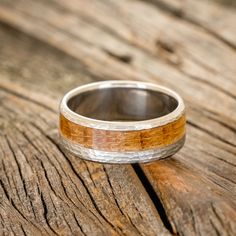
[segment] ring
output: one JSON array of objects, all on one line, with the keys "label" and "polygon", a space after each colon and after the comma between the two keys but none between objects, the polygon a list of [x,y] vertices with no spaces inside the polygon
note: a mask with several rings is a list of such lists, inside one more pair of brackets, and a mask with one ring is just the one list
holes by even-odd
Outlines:
[{"label": "ring", "polygon": [[147,162],[164,158],[172,155],[178,151],[184,144],[185,140],[185,106],[183,100],[176,92],[164,87],[149,83],[134,81],[102,81],[81,86],[74,89],[65,94],[60,105],[60,118],[59,124],[60,140],[63,147],[70,152],[84,159],[98,162],[109,163],[124,163]]}]

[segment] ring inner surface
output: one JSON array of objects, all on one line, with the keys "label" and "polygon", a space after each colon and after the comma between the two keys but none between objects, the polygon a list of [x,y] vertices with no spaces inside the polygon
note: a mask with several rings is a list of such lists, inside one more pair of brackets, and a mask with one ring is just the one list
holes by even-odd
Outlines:
[{"label": "ring inner surface", "polygon": [[176,109],[178,105],[178,101],[173,97],[158,91],[146,90],[138,88],[104,88],[102,89],[96,89],[91,91],[87,91],[80,94],[74,96],[68,100],[67,104],[70,109],[80,115],[90,118],[99,120],[110,121],[140,121],[152,119],[160,117],[166,115],[170,113]]}]

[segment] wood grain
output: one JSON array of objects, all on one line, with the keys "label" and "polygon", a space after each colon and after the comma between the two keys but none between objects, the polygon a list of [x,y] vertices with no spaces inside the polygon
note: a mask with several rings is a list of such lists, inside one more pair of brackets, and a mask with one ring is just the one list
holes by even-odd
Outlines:
[{"label": "wood grain", "polygon": [[[201,0],[197,1],[191,0],[182,1],[176,0],[147,0],[151,3],[170,13],[191,23],[200,27],[207,32],[227,44],[231,47],[235,49],[236,47],[236,38],[235,40],[236,26],[231,23],[236,21],[235,10],[236,9],[232,9],[228,6],[215,3],[215,1],[207,1]],[[197,13],[201,12],[201,14]]]},{"label": "wood grain", "polygon": [[[91,192],[97,207],[94,212],[100,211],[115,225],[114,230],[120,234],[134,234],[159,235],[166,231],[150,203],[144,190],[141,190],[145,205],[141,204],[138,212],[146,215],[131,221],[126,219],[135,213],[136,202],[144,202],[139,197],[140,188],[133,179],[139,177],[159,212],[162,220],[170,232],[182,235],[235,235],[236,163],[236,80],[236,55],[234,47],[234,20],[229,19],[235,15],[234,11],[217,7],[219,16],[222,12],[221,22],[227,21],[227,25],[222,27],[208,14],[193,17],[193,9],[186,9],[184,15],[189,17],[178,16],[157,1],[154,6],[146,1],[83,1],[67,0],[36,1],[24,0],[11,2],[2,0],[0,4],[0,19],[7,24],[30,35],[28,36],[4,26],[1,32],[0,57],[1,86],[5,93],[12,95],[1,113],[1,127],[9,127],[8,123],[17,120],[26,125],[30,117],[50,138],[55,131],[56,118],[48,119],[57,108],[59,97],[70,88],[90,81],[106,79],[131,79],[155,82],[172,88],[182,95],[186,101],[188,122],[186,145],[179,153],[170,159],[135,168],[136,176],[130,165],[120,176],[119,168],[112,166],[109,178],[114,177],[112,188],[119,188],[113,198],[108,198],[100,186],[108,186],[99,178],[95,185],[93,180],[97,175],[93,168],[101,170],[102,166],[90,166],[90,173],[79,168],[88,162],[73,162],[79,176],[83,176],[83,180],[86,184],[86,194],[79,195],[83,201]],[[41,234],[45,228],[50,232],[45,219],[49,219],[48,224],[59,234],[59,224],[63,221],[64,234],[79,231],[79,226],[73,224],[70,229],[62,217],[68,216],[67,222],[75,222],[70,218],[75,206],[70,205],[66,207],[67,201],[63,194],[61,202],[56,198],[49,199],[47,184],[39,184],[39,191],[45,195],[47,210],[44,211],[40,200],[28,201],[18,197],[18,192],[23,193],[23,183],[30,183],[25,187],[32,193],[32,182],[22,181],[13,158],[4,158],[9,155],[4,153],[2,160],[8,163],[6,171],[0,176],[3,182],[8,175],[11,185],[6,182],[2,185],[6,190],[2,194],[3,198],[1,212],[3,231],[7,233],[12,231],[21,235],[31,232]],[[108,235],[113,228],[102,223],[100,228],[94,223],[91,229],[81,213],[81,224],[85,235],[100,234],[102,227]],[[20,142],[28,154],[28,160],[32,159],[30,144],[18,137],[16,129],[5,130],[4,134],[11,134],[12,144]],[[62,167],[67,166],[60,149],[54,153],[55,144],[51,142],[49,147],[42,141],[44,153],[39,155],[51,161],[46,155],[52,152],[59,156]],[[109,208],[110,201],[122,203],[125,217],[112,212],[120,212]],[[18,97],[28,100],[35,105],[35,109],[31,110],[20,103]],[[45,174],[36,160],[29,167],[33,166],[40,177]],[[201,11],[206,6],[200,1],[194,2]],[[23,159],[16,146],[13,150],[19,160]],[[126,194],[131,185],[135,190],[130,196]],[[54,188],[56,192],[63,192],[59,183]],[[138,232],[132,227],[130,222],[135,222]],[[33,209],[37,214],[38,218],[33,218]],[[66,191],[70,186],[70,180],[66,185]],[[130,184],[126,183],[125,179],[130,179]],[[37,118],[32,111],[38,112]],[[8,150],[5,143],[3,150]],[[36,135],[34,142],[40,137]],[[30,209],[30,201],[34,203]],[[47,212],[41,215],[37,212]],[[120,178],[127,175],[132,177]],[[42,139],[48,141],[44,135]],[[53,172],[49,168],[47,173]]]},{"label": "wood grain", "polygon": [[[83,161],[76,157],[64,153],[59,147],[57,126],[58,116],[57,109],[60,98],[68,87],[76,85],[78,80],[87,82],[92,78],[82,70],[79,62],[59,51],[8,27],[0,25],[0,49],[1,53],[0,68],[1,88],[0,92],[1,102],[0,111],[1,115],[0,120],[0,219],[0,235],[115,235],[170,235],[168,231],[163,224],[155,207],[133,169],[130,165],[104,165]],[[68,82],[61,86],[63,80]]]},{"label": "wood grain", "polygon": [[107,151],[137,151],[155,149],[165,147],[173,144],[179,141],[185,134],[185,126],[186,120],[185,115],[183,115],[175,121],[174,121],[162,126],[150,129],[146,129],[138,131],[112,131],[99,129],[95,129],[83,126],[70,121],[61,114],[60,117],[60,129],[62,137],[66,138],[73,143],[78,144],[86,148]]}]

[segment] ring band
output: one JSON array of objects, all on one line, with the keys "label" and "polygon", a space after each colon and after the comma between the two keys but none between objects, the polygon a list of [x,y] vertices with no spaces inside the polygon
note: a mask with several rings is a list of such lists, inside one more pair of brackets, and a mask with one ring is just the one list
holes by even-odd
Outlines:
[{"label": "ring band", "polygon": [[174,154],[182,147],[185,141],[185,107],[182,98],[175,92],[167,88],[149,83],[134,81],[102,81],[78,87],[68,92],[63,98],[60,105],[60,124],[59,124],[61,143],[65,149],[82,158],[93,161],[108,163],[123,163],[146,162],[160,159]]}]

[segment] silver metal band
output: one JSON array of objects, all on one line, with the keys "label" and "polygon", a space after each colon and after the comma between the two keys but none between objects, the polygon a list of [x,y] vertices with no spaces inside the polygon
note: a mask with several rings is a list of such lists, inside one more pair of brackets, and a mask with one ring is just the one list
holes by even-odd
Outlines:
[{"label": "silver metal band", "polygon": [[65,149],[84,159],[106,163],[122,163],[145,162],[164,158],[173,154],[183,146],[185,138],[185,115],[184,117],[185,107],[182,98],[175,92],[167,88],[149,83],[134,81],[102,81],[81,86],[70,91],[63,97],[60,106],[60,131],[61,143]]},{"label": "silver metal band", "polygon": [[181,149],[185,142],[185,134],[182,138],[175,143],[163,148],[152,149],[143,151],[123,152],[112,152],[96,150],[83,147],[77,144],[73,144],[68,140],[64,138],[61,139],[61,143],[64,148],[71,153],[76,155],[84,159],[91,161],[103,163],[111,163],[115,164],[130,163],[145,163],[158,160],[163,159],[170,156],[174,154],[180,149]]}]

